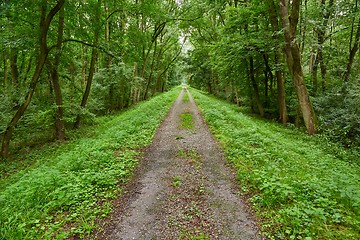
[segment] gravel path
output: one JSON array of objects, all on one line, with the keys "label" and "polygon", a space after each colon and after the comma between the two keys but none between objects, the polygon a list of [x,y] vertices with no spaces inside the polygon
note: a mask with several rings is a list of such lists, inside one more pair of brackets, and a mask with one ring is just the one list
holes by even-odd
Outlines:
[{"label": "gravel path", "polygon": [[[136,177],[136,182],[130,191],[122,209],[117,211],[102,237],[102,239],[186,239],[262,239],[258,236],[256,225],[251,219],[246,207],[237,194],[236,185],[234,181],[234,176],[226,165],[223,154],[217,143],[211,134],[189,92],[184,88],[161,126],[158,130],[152,145],[145,151],[143,166]],[[193,126],[186,128],[181,127],[182,121],[179,116],[184,113],[191,114],[193,121]],[[183,98],[186,93],[189,97],[189,101]]]}]

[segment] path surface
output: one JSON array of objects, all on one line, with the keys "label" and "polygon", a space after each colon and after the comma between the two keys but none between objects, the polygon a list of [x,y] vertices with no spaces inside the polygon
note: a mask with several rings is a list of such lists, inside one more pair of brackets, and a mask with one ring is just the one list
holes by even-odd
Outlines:
[{"label": "path surface", "polygon": [[[114,217],[106,234],[103,238],[112,239],[144,239],[148,240],[153,239],[261,239],[257,234],[255,223],[251,220],[245,206],[237,194],[236,186],[233,181],[233,176],[227,167],[221,150],[212,136],[191,96],[184,88],[166,118],[158,130],[153,143],[145,153],[145,166],[140,176],[137,176],[137,182],[134,187],[124,210]],[[194,129],[181,129],[180,115],[184,113],[192,113]],[[189,102],[182,101],[184,94],[189,94]]]}]

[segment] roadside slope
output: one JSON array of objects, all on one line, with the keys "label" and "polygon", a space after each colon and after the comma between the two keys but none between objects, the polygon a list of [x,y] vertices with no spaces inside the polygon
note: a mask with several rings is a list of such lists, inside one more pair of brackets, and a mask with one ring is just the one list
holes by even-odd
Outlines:
[{"label": "roadside slope", "polygon": [[[347,156],[351,159],[349,153],[321,137],[310,137],[296,129],[286,128],[279,124],[257,119],[241,113],[238,107],[206,95],[191,88],[191,91],[213,133],[225,149],[227,159],[237,170],[237,178],[242,190],[243,194],[248,195],[254,208],[262,219],[262,232],[268,237],[278,239],[360,239],[360,166],[347,162]],[[342,152],[336,156],[332,152]]]},{"label": "roadside slope", "polygon": [[34,158],[35,165],[25,171],[18,172],[14,175],[1,180],[0,205],[0,239],[64,239],[71,236],[82,238],[90,233],[96,226],[97,219],[107,216],[111,209],[110,201],[121,191],[121,184],[128,180],[137,164],[137,157],[142,154],[140,149],[150,144],[156,130],[167,113],[179,92],[180,87],[156,97],[114,117],[89,131],[81,138],[42,153],[30,154],[27,158]]}]

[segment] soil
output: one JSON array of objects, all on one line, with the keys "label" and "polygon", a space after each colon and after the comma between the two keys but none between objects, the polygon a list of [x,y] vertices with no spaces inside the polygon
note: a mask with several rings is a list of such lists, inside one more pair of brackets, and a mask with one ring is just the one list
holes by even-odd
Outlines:
[{"label": "soil", "polygon": [[[97,234],[97,239],[147,239],[251,239],[263,239],[258,234],[258,229],[247,205],[239,195],[238,185],[234,182],[234,173],[226,164],[223,151],[213,137],[204,121],[200,112],[189,92],[184,87],[165,120],[158,130],[151,146],[145,150],[144,158],[141,162],[133,182],[127,188],[127,192],[118,201],[111,220],[104,226],[104,232]],[[191,113],[193,121],[193,126],[182,127],[180,115],[184,113]],[[189,95],[189,101],[183,100],[184,93]]]}]

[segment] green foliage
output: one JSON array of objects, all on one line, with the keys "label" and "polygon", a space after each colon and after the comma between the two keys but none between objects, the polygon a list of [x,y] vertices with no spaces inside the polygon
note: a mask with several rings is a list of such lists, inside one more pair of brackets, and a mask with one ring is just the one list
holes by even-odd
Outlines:
[{"label": "green foliage", "polygon": [[[22,167],[23,170],[8,176],[8,172],[1,172],[2,176],[0,183],[0,239],[63,239],[73,236],[81,238],[85,237],[96,227],[95,220],[107,216],[111,209],[111,202],[121,191],[121,183],[126,182],[137,164],[137,156],[142,153],[138,149],[150,144],[157,128],[179,92],[179,87],[171,92],[158,96],[147,102],[140,104],[133,109],[112,117],[102,118],[101,123],[82,132],[80,136],[64,145],[56,146],[51,146],[45,151],[35,151],[29,154],[26,158],[33,162],[32,167]],[[6,165],[6,162],[1,162],[1,168]],[[20,159],[18,165],[23,164]]]},{"label": "green foliage", "polygon": [[[238,107],[226,103],[206,96],[195,90],[190,90],[202,111],[212,131],[224,147],[227,155],[227,160],[233,164],[237,170],[237,178],[242,189],[242,193],[248,195],[252,204],[261,220],[262,233],[271,239],[358,239],[360,230],[360,187],[358,183],[360,179],[360,166],[349,161],[351,153],[327,140],[325,136],[310,137],[295,129],[286,128],[278,124],[250,117],[240,112]],[[333,152],[342,152],[341,157]]]},{"label": "green foliage", "polygon": [[342,89],[335,89],[321,97],[317,98],[315,102],[315,106],[320,115],[320,119],[322,123],[323,131],[334,141],[340,142],[348,147],[353,147],[360,146],[360,88],[358,84],[352,84],[349,86],[343,86]]}]

